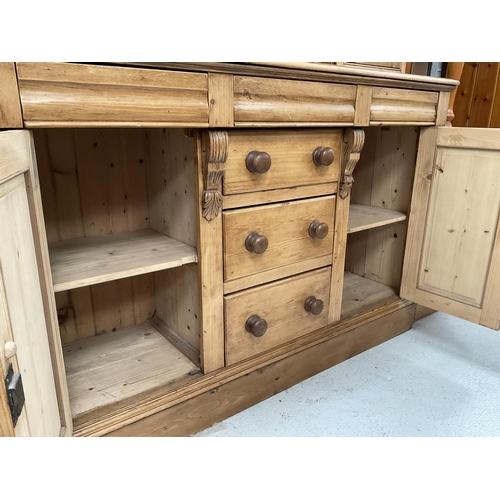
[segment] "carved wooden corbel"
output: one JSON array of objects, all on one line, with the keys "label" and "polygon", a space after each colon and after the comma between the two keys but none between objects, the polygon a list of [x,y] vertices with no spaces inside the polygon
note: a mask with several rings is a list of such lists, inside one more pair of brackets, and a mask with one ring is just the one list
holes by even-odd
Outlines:
[{"label": "carved wooden corbel", "polygon": [[212,221],[217,217],[222,206],[222,181],[224,174],[224,168],[228,153],[228,135],[226,131],[220,130],[213,130],[204,132],[202,141],[203,155],[204,190],[203,193],[203,217],[208,221]]},{"label": "carved wooden corbel", "polygon": [[350,128],[345,130],[343,138],[343,151],[341,165],[341,173],[339,196],[344,200],[350,193],[354,180],[352,175],[355,167],[359,160],[361,150],[364,144],[365,134],[363,130],[358,128]]}]

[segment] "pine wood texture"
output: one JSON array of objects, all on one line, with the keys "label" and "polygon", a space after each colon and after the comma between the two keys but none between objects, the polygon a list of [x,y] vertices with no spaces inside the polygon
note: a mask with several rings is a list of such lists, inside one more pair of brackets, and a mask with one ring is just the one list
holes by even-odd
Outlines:
[{"label": "pine wood texture", "polygon": [[342,310],[341,317],[346,318],[358,314],[373,310],[383,305],[395,300],[400,300],[395,290],[387,286],[349,272],[345,272],[342,298]]},{"label": "pine wood texture", "polygon": [[55,292],[67,290],[127,277],[135,276],[156,271],[180,266],[197,261],[197,253],[196,249],[148,229],[139,231],[65,241],[51,244],[49,248],[50,253],[54,287]]},{"label": "pine wood texture", "polygon": [[423,306],[421,306],[417,304],[416,307],[415,314],[415,318],[414,320],[416,321],[433,313],[437,311],[434,310]]},{"label": "pine wood texture", "polygon": [[[193,139],[185,136],[181,129],[134,130],[126,129],[50,129],[34,131],[48,240],[51,246],[73,246],[78,239],[86,246],[93,238],[105,244],[106,238],[124,240],[132,237],[138,231],[145,235],[152,235],[160,241],[179,240],[174,244],[190,251],[189,260],[196,261],[197,232],[196,223],[195,165]],[[146,321],[156,311],[174,329],[179,326],[178,334],[198,349],[200,336],[199,299],[196,271],[166,271],[150,273],[156,268],[164,269],[170,267],[162,256],[158,260],[154,268],[139,270],[148,273],[124,278],[131,270],[106,277],[113,280],[91,286],[56,293],[61,335],[64,343]],[[127,251],[131,260],[144,261],[131,246]],[[135,242],[140,246],[147,245],[147,239]],[[152,256],[157,255],[158,249],[147,252]],[[103,262],[93,262],[97,268]]]},{"label": "pine wood texture", "polygon": [[500,64],[496,62],[465,62],[460,80],[460,84],[457,90],[453,111],[455,116],[452,123],[456,127],[471,127],[494,128],[500,127]]},{"label": "pine wood texture", "polygon": [[24,134],[19,131],[3,131],[0,143],[0,184],[28,170],[30,165],[30,140],[28,134]]},{"label": "pine wood texture", "polygon": [[498,330],[500,312],[497,301],[499,286],[498,276],[499,248],[498,222],[500,210],[500,193],[498,183],[500,164],[500,136],[497,129],[438,128],[423,131],[418,158],[403,278],[402,296],[424,305]]},{"label": "pine wood texture", "polygon": [[369,126],[370,122],[370,115],[372,100],[372,87],[365,85],[358,85],[357,88],[355,108],[354,126]]},{"label": "pine wood texture", "polygon": [[361,205],[351,204],[349,209],[348,234],[386,225],[401,221],[406,220],[406,214],[396,211]]},{"label": "pine wood texture", "polygon": [[[0,248],[0,279],[3,285],[12,335],[12,339],[17,345],[17,360],[19,369],[22,374],[26,403],[23,411],[26,415],[27,428],[19,435],[58,437],[61,431],[61,423],[47,332],[33,236],[24,175],[19,175],[0,185],[0,233],[3,239]],[[15,141],[15,136],[0,134],[0,141]],[[20,131],[17,137],[23,141],[28,134]],[[26,160],[30,164],[29,156]]]},{"label": "pine wood texture", "polygon": [[[331,267],[328,267],[276,282],[247,290],[225,297],[224,302],[226,314],[225,318],[226,340],[226,364],[230,365],[253,356],[322,327],[328,325],[328,311]],[[247,319],[253,315],[257,315],[267,321],[268,327],[266,333],[259,338],[246,331],[245,326]],[[304,302],[311,295],[324,302],[324,309],[318,316],[304,310]]]},{"label": "pine wood texture", "polygon": [[337,199],[334,236],[334,243],[332,257],[332,267],[329,322],[334,323],[340,320],[341,315],[343,282],[344,278],[349,210],[350,200],[353,181],[353,172],[360,159],[360,153],[363,147],[365,139],[365,132],[361,129],[348,129],[344,131],[342,142],[341,173],[340,192]]},{"label": "pine wood texture", "polygon": [[474,89],[473,100],[473,105],[471,108],[470,115],[467,126],[472,127],[488,127],[495,126],[490,124],[495,100],[496,98],[497,83],[499,78],[500,63],[496,62],[491,62],[487,63],[479,63],[477,77]]},{"label": "pine wood texture", "polygon": [[208,91],[209,113],[209,126],[214,128],[227,127],[233,127],[234,123],[234,119],[233,114],[234,110],[233,99],[234,94],[233,83],[233,76],[231,75],[209,73],[208,78]]},{"label": "pine wood texture", "polygon": [[338,182],[307,186],[299,186],[287,188],[238,194],[234,195],[223,196],[222,201],[222,207],[224,210],[241,207],[262,205],[266,204],[307,198],[333,194],[337,193],[338,189]]},{"label": "pine wood texture", "polygon": [[447,124],[448,115],[451,104],[452,106],[450,93],[446,92],[439,92],[439,98],[437,107],[435,124],[438,126],[442,126]]},{"label": "pine wood texture", "polygon": [[[189,436],[239,412],[259,402],[362,352],[390,339],[408,330],[411,326],[415,312],[415,305],[407,303],[400,304],[395,303],[391,308],[385,308],[377,313],[371,322],[347,326],[329,327],[325,330],[333,333],[334,338],[329,338],[323,333],[322,340],[316,343],[311,342],[308,347],[291,353],[287,356],[268,361],[265,365],[253,365],[253,369],[247,371],[246,365],[234,365],[234,372],[229,368],[221,375],[221,379],[216,379],[188,397],[180,398],[177,404],[171,404],[153,414],[142,409],[142,413],[136,421],[120,428],[117,424],[99,428],[97,422],[93,425],[78,431],[78,435],[106,435],[119,437],[132,436]],[[199,379],[200,387],[206,379]]]},{"label": "pine wood texture", "polygon": [[203,326],[201,333],[201,345],[200,349],[202,370],[205,374],[210,373],[224,366],[224,337],[223,306],[223,251],[222,244],[223,238],[222,217],[219,216],[210,221],[203,217],[203,193],[205,189],[204,176],[205,161],[207,161],[206,152],[201,145],[207,140],[202,141],[201,133],[194,133],[196,149],[195,156],[197,164],[196,187],[197,214],[196,218],[198,235],[198,272],[201,318]]},{"label": "pine wood texture", "polygon": [[[0,266],[0,375],[3,382],[11,363],[15,373],[19,373],[19,367],[16,356],[8,357],[6,346],[6,342],[14,342],[14,336],[13,336],[4,283],[2,271]],[[0,383],[0,437],[14,437],[17,431],[18,436],[23,435],[28,435],[27,428],[26,411],[22,412],[18,419],[17,430],[14,429],[5,383]]]},{"label": "pine wood texture", "polygon": [[340,63],[338,62],[334,64],[345,66],[358,67],[370,69],[379,70],[393,71],[403,73],[405,72],[406,63],[402,62],[344,62]]},{"label": "pine wood texture", "polygon": [[430,92],[399,89],[389,89],[378,87],[373,87],[372,91],[372,95],[370,119],[370,124],[374,125],[394,123],[410,123],[434,124],[437,116],[437,105],[439,97],[439,92]]},{"label": "pine wood texture", "polygon": [[269,270],[246,276],[233,280],[225,282],[223,286],[224,294],[228,294],[234,292],[261,284],[274,281],[280,279],[293,275],[299,274],[307,271],[331,265],[333,257],[329,254],[317,257],[309,258],[281,267],[274,268]]},{"label": "pine wood texture", "polygon": [[192,126],[207,127],[209,118],[208,105],[208,79],[206,74],[110,67],[86,64],[54,63],[17,63],[17,69],[24,121],[28,127],[89,126],[135,126],[148,123],[152,126],[183,126],[187,124]]},{"label": "pine wood texture", "polygon": [[[229,149],[225,167],[225,174],[223,180],[223,189],[224,195],[252,192],[259,192],[276,189],[320,184],[338,181],[339,177],[341,146],[341,130],[296,130],[274,131],[252,131],[229,131]],[[253,173],[247,169],[245,161],[248,154],[253,151],[265,152],[271,156],[271,167],[265,174]],[[328,166],[316,166],[313,160],[313,151],[319,147],[330,147],[334,153],[334,162]]]},{"label": "pine wood texture", "polygon": [[236,126],[248,123],[259,123],[263,126],[269,123],[278,122],[315,122],[325,125],[352,125],[354,121],[356,93],[356,87],[351,85],[332,84],[289,80],[272,80],[264,78],[257,78],[234,76],[234,120]]},{"label": "pine wood texture", "polygon": [[395,72],[377,71],[372,69],[358,68],[336,65],[328,65],[311,62],[262,62],[240,63],[214,63],[192,62],[188,63],[164,62],[156,62],[138,63],[128,62],[119,64],[123,66],[156,68],[231,74],[244,76],[293,80],[348,84],[372,85],[408,89],[440,91],[451,91],[459,84],[457,80],[408,74],[400,74]]},{"label": "pine wood texture", "polygon": [[[324,197],[252,208],[227,211],[223,213],[224,237],[224,271],[225,281],[229,281],[268,270],[293,264],[302,260],[331,255],[333,246],[333,237],[335,205],[335,196]],[[268,248],[264,253],[258,254],[248,251],[245,247],[245,240],[253,231],[268,238]],[[308,232],[309,226],[314,220],[327,223],[329,230],[327,236],[322,239],[311,237]]]},{"label": "pine wood texture", "polygon": [[61,436],[72,436],[73,426],[62,351],[62,340],[59,330],[56,300],[53,288],[47,238],[47,234],[41,197],[41,188],[33,135],[30,132],[31,167],[25,174],[27,185],[27,192],[31,218],[31,224],[38,263],[38,268],[41,292],[45,315],[45,320],[49,343],[52,365],[61,421]]},{"label": "pine wood texture", "polygon": [[189,371],[198,372],[197,367],[168,342],[152,325],[145,323],[102,335],[77,341],[64,346],[64,355],[72,410],[74,418],[80,418],[85,414],[104,406],[117,403],[168,384],[172,387],[181,384],[190,377]]},{"label": "pine wood texture", "polygon": [[0,62],[0,128],[10,129],[23,127],[23,121],[16,73],[15,64],[12,62]]}]

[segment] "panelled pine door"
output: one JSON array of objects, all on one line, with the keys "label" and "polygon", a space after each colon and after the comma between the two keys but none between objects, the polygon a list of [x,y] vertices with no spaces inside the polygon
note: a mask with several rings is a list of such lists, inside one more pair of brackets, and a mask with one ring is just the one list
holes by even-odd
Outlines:
[{"label": "panelled pine door", "polygon": [[499,223],[500,205],[500,129],[433,127],[422,129],[419,146],[410,214],[401,292],[402,297],[422,305],[498,330],[500,314],[500,227]]},{"label": "panelled pine door", "polygon": [[[0,131],[0,372],[2,379],[0,386],[0,436],[60,436],[61,424],[47,333],[29,208],[25,173],[29,171],[32,164],[31,140],[29,131]],[[14,427],[10,411],[6,386],[4,382],[5,375],[11,366],[14,373],[20,373],[24,391],[25,403]]]}]

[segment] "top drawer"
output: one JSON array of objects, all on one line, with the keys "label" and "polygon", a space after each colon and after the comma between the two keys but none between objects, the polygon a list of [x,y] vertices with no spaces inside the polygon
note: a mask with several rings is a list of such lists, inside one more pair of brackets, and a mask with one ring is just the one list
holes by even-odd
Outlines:
[{"label": "top drawer", "polygon": [[143,69],[99,66],[95,65],[62,63],[17,63],[17,70],[24,120],[27,127],[132,126],[193,126],[208,127],[208,78],[205,74]]},{"label": "top drawer", "polygon": [[[223,189],[225,195],[334,182],[339,180],[342,130],[291,130],[285,131],[251,130],[228,131],[229,139],[228,155],[225,167],[224,184]],[[252,169],[256,162],[247,157],[252,152],[264,153],[256,160],[261,162],[257,169],[265,170],[270,161],[270,166],[266,172],[250,171],[247,162]],[[328,149],[333,151],[333,162],[323,166],[318,158],[323,151],[323,163],[329,163],[331,158]],[[317,159],[319,166],[315,163],[314,158],[315,150]]]}]

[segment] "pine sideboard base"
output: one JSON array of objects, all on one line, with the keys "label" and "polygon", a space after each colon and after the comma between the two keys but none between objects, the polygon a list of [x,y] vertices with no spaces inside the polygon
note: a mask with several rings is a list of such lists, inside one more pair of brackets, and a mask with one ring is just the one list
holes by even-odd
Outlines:
[{"label": "pine sideboard base", "polygon": [[[394,337],[410,329],[415,315],[415,304],[402,300],[394,311],[339,334],[337,324],[330,328],[334,336],[298,352],[219,385],[214,382],[213,387],[198,395],[154,414],[106,434],[108,436],[124,437],[129,436],[153,436],[157,437],[178,436],[189,436],[250,407],[300,382]],[[349,328],[349,321],[341,322]]]}]

